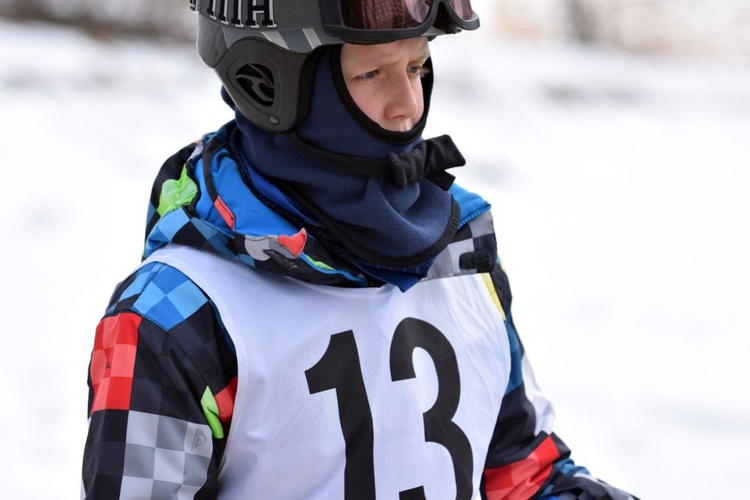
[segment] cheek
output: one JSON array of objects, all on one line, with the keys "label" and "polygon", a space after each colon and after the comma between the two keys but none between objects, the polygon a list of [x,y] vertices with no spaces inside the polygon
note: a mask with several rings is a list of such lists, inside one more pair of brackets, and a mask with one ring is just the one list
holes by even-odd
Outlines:
[{"label": "cheek", "polygon": [[424,112],[424,104],[423,89],[421,79],[417,79],[413,85],[413,94],[415,98],[417,105],[418,113],[417,111],[416,121],[420,120]]},{"label": "cheek", "polygon": [[378,95],[373,93],[371,88],[362,84],[354,83],[346,85],[354,102],[365,115],[372,120],[377,122],[382,114],[383,112],[383,106],[380,102]]}]

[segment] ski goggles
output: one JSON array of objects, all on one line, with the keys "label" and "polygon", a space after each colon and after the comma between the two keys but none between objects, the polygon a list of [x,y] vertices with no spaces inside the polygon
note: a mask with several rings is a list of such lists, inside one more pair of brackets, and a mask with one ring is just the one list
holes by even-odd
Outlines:
[{"label": "ski goggles", "polygon": [[[190,8],[215,23],[245,36],[255,36],[271,40],[274,32],[286,33],[289,37],[300,37],[289,33],[300,31],[306,39],[321,37],[314,46],[337,40],[363,44],[386,43],[397,40],[421,36],[430,36],[479,28],[479,18],[473,11],[470,0],[290,0],[284,2],[269,0],[189,0]],[[323,40],[324,36],[330,37],[329,41]]]},{"label": "ski goggles", "polygon": [[479,28],[479,18],[473,10],[470,0],[342,0],[336,1],[320,0],[320,6],[323,22],[323,28],[327,34],[352,42],[369,43],[382,43],[429,34],[432,27],[447,33],[454,33],[461,30],[473,30]]}]

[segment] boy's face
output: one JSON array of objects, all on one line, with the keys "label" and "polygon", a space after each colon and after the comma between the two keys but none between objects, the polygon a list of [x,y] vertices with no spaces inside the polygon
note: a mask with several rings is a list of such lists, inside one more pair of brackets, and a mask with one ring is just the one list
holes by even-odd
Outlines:
[{"label": "boy's face", "polygon": [[344,44],[341,53],[341,67],[348,91],[356,104],[369,118],[386,130],[402,132],[411,130],[420,120],[424,111],[424,104],[421,79],[426,73],[424,65],[430,54],[427,39],[419,37],[378,45],[362,45]]}]

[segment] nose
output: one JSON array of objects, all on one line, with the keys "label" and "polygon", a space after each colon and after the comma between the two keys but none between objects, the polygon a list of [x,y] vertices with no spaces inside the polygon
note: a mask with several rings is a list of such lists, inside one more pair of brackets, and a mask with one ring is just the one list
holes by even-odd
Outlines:
[{"label": "nose", "polygon": [[[397,78],[393,79],[391,84],[388,89],[387,104],[384,111],[386,119],[391,121],[398,125],[402,123],[410,129],[421,117],[422,102],[421,87],[421,81],[409,78],[408,74],[404,74]],[[419,89],[415,88],[419,85]]]}]

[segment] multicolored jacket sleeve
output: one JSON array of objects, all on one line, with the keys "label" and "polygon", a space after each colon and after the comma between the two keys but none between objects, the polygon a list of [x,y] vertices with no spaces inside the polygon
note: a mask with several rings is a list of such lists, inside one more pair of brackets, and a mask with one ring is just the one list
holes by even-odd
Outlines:
[{"label": "multicolored jacket sleeve", "polygon": [[203,293],[181,273],[163,264],[153,263],[142,268],[117,288],[109,310],[98,326],[89,369],[89,428],[84,453],[82,494],[84,498],[215,498],[218,490],[217,468],[222,456],[236,385],[236,365],[228,344],[215,334],[224,331],[217,322],[213,308]]},{"label": "multicolored jacket sleeve", "polygon": [[585,468],[577,465],[569,458],[570,450],[552,431],[553,412],[550,403],[539,390],[510,315],[512,297],[505,272],[498,264],[492,272],[491,277],[502,306],[507,313],[506,324],[511,347],[511,377],[504,397],[486,462],[482,487],[482,497],[488,500],[510,499],[515,500],[534,498],[550,500],[597,499],[628,500],[636,498],[591,476]]}]

